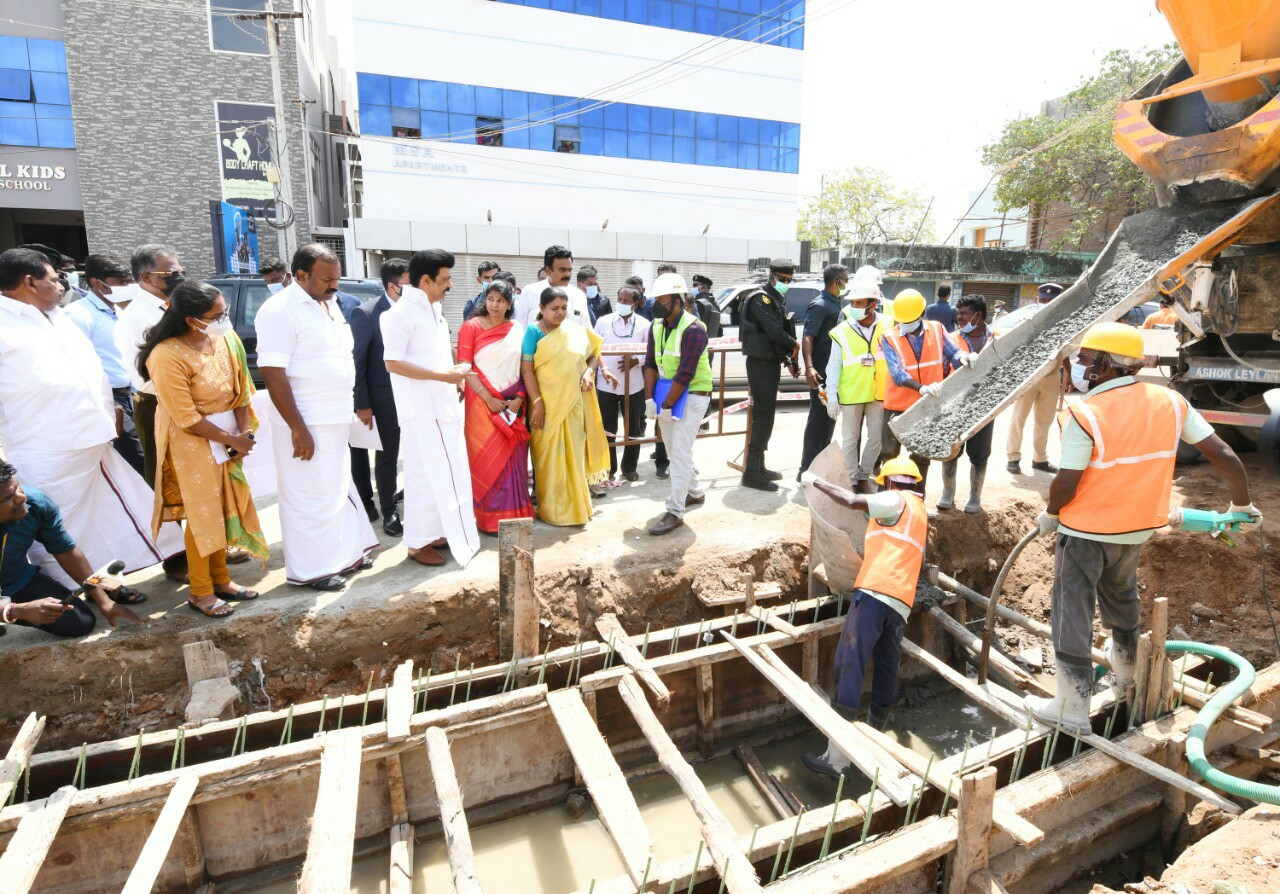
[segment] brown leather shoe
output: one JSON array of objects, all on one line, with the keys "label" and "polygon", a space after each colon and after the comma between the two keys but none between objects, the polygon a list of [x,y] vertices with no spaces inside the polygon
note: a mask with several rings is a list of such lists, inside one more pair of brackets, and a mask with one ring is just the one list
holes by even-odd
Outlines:
[{"label": "brown leather shoe", "polygon": [[417,549],[411,549],[407,552],[409,558],[425,566],[433,567],[444,566],[448,561],[442,556],[431,546],[425,546]]},{"label": "brown leather shoe", "polygon": [[703,494],[693,495],[687,495],[685,502],[686,507],[705,503],[706,497],[704,492]]},{"label": "brown leather shoe", "polygon": [[441,537],[427,546],[438,550],[443,549],[448,550],[449,546],[447,538]]},{"label": "brown leather shoe", "polygon": [[662,518],[648,527],[648,532],[652,535],[658,536],[667,534],[684,524],[683,519],[667,511]]}]

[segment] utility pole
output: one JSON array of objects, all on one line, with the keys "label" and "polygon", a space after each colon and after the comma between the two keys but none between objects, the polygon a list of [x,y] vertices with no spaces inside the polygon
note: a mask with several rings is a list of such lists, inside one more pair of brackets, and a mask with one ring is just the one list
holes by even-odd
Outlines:
[{"label": "utility pole", "polygon": [[[273,97],[275,116],[271,131],[271,141],[279,184],[280,200],[276,206],[278,225],[285,220],[281,203],[288,208],[289,220],[288,226],[278,226],[282,241],[282,254],[286,261],[291,258],[298,246],[296,226],[296,214],[293,196],[289,161],[283,150],[287,132],[280,63],[280,21],[303,18],[300,12],[278,12],[274,10],[275,0],[267,0],[266,12],[234,16],[239,20],[263,21],[265,25],[265,34],[272,75]],[[305,153],[305,129],[301,136]]]}]

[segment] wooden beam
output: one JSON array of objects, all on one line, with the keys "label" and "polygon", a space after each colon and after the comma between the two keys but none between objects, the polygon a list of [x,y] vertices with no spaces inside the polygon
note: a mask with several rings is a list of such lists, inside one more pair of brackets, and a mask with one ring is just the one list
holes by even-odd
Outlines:
[{"label": "wooden beam", "polygon": [[[1166,857],[1171,860],[1174,856],[1175,843],[1177,835],[1187,816],[1187,796],[1185,792],[1170,785],[1164,788],[1161,833],[1161,844]],[[1165,766],[1181,775],[1187,770],[1185,759],[1185,734],[1178,733],[1170,737],[1165,746]]]},{"label": "wooden beam", "polygon": [[989,869],[984,868],[977,871],[970,876],[967,890],[968,894],[1008,894],[1007,890],[1000,881],[996,879]]},{"label": "wooden beam", "polygon": [[539,608],[534,589],[534,564],[532,547],[517,546],[513,548],[515,577],[514,586],[514,654],[517,659],[540,654]]},{"label": "wooden beam", "polygon": [[777,609],[769,609],[756,605],[751,608],[748,612],[752,617],[777,631],[798,639],[803,636],[803,632],[780,617]]},{"label": "wooden beam", "polygon": [[698,725],[697,738],[700,753],[705,757],[710,757],[714,749],[714,665],[706,664],[696,668],[698,693],[697,706],[697,721]]},{"label": "wooden beam", "polygon": [[962,777],[957,809],[957,846],[948,868],[947,894],[965,894],[971,874],[988,866],[990,837],[993,823],[993,807],[996,788],[996,767],[988,768]]},{"label": "wooden beam", "polygon": [[637,886],[641,885],[646,868],[653,857],[653,845],[637,804],[622,772],[576,688],[548,692],[547,703],[592,797],[601,821],[611,838],[628,873]]},{"label": "wooden beam", "polygon": [[199,782],[199,775],[193,771],[178,777],[160,814],[148,837],[123,889],[121,894],[150,894],[174,841],[193,794]]},{"label": "wooden beam", "polygon": [[759,760],[751,746],[743,744],[734,748],[734,754],[743,766],[750,780],[779,820],[795,816],[797,812],[773,785],[771,775]]},{"label": "wooden beam", "polygon": [[361,763],[363,758],[361,730],[357,727],[326,732],[323,742],[318,789],[308,842],[307,853],[298,885],[299,894],[345,894],[349,889],[356,825]]},{"label": "wooden beam", "polygon": [[473,850],[463,806],[463,802],[446,732],[441,727],[431,727],[426,734],[426,747],[439,805],[444,835],[456,894],[482,894]]},{"label": "wooden beam", "polygon": [[806,683],[813,685],[818,683],[820,674],[819,667],[819,656],[818,641],[806,638],[802,645],[802,676]]},{"label": "wooden beam", "polygon": [[[698,596],[700,603],[709,608],[722,608],[729,609],[743,604],[745,600],[743,592],[709,595],[699,591]],[[781,586],[775,582],[762,582],[754,586],[754,597],[757,603],[769,599],[776,599],[784,595]]]},{"label": "wooden beam", "polygon": [[411,658],[398,666],[395,670],[386,708],[388,742],[405,738],[409,736],[415,697],[413,685],[413,662]]},{"label": "wooden beam", "polygon": [[13,786],[17,784],[24,769],[30,761],[38,740],[45,727],[45,717],[39,717],[33,712],[27,716],[20,728],[4,759],[0,763],[0,802],[6,801]]},{"label": "wooden beam", "polygon": [[413,894],[413,870],[414,830],[409,823],[400,823],[392,826],[390,834],[389,894]]},{"label": "wooden beam", "polygon": [[384,762],[387,778],[389,799],[393,825],[409,822],[406,789],[403,774],[403,767],[400,753],[396,753],[387,756]]},{"label": "wooden beam", "polygon": [[878,779],[878,786],[897,806],[904,806],[910,798],[910,792],[902,780],[907,771],[863,735],[828,704],[812,692],[806,684],[783,664],[780,670],[767,656],[781,663],[776,655],[763,646],[751,649],[729,634],[721,632],[726,640],[757,670],[848,757],[868,779]]},{"label": "wooden beam", "polygon": [[[519,626],[527,621],[527,600],[532,593],[533,570],[532,561],[533,539],[533,519],[504,519],[499,522],[498,547],[499,559],[499,659],[503,664],[514,658],[530,658],[537,655],[537,632],[535,628],[532,649],[528,644],[528,631]],[[517,571],[516,548],[529,552],[528,562]],[[517,602],[523,599],[526,605],[518,610]],[[517,639],[520,647],[528,651],[517,652]],[[518,579],[522,594],[517,596]]]},{"label": "wooden beam", "polygon": [[744,894],[763,891],[753,866],[739,844],[735,832],[714,802],[694,770],[685,760],[650,706],[634,677],[628,676],[619,681],[618,691],[665,770],[674,778],[689,801],[700,822],[702,834],[713,862],[730,894]]},{"label": "wooden beam", "polygon": [[746,612],[750,613],[755,609],[756,605],[755,584],[753,572],[747,571],[740,574],[740,581],[743,588],[744,596],[744,607]]},{"label": "wooden beam", "polygon": [[[960,790],[960,778],[945,770],[938,761],[931,762],[913,750],[901,745],[895,739],[858,720],[855,725],[861,732],[888,752],[913,773],[923,778],[940,790],[951,792],[954,797]],[[1033,846],[1044,839],[1044,831],[1003,804],[998,793],[993,808],[994,823],[1025,847]]]},{"label": "wooden beam", "polygon": [[[1272,722],[1271,718],[1264,714],[1236,705],[1229,705],[1220,716],[1255,732],[1263,732]],[[1213,696],[1200,689],[1189,686],[1182,690],[1179,681],[1194,679],[1189,677],[1181,677],[1173,683],[1175,690],[1185,703],[1197,708],[1203,708]]]},{"label": "wooden beam", "polygon": [[[991,666],[1021,690],[1030,691],[1038,695],[1051,697],[1052,693],[1036,681],[1033,677],[1002,654],[993,646],[989,653]],[[926,614],[972,655],[980,655],[982,639],[970,631],[938,606],[931,606]]]},{"label": "wooden beam", "polygon": [[669,705],[671,693],[647,660],[631,642],[626,632],[612,613],[605,613],[596,622],[597,631],[605,641],[612,640],[614,648],[623,662],[645,685],[654,695],[657,700],[659,709],[665,711]]},{"label": "wooden beam", "polygon": [[1166,673],[1167,661],[1165,647],[1168,629],[1168,601],[1166,597],[1158,597],[1153,601],[1150,667],[1144,700],[1145,718],[1154,719],[1162,702],[1167,711],[1172,707],[1166,697],[1166,690],[1172,676],[1171,672]]},{"label": "wooden beam", "polygon": [[1235,745],[1230,749],[1237,758],[1269,768],[1280,768],[1280,750],[1257,748],[1241,745]]},{"label": "wooden beam", "polygon": [[[1101,736],[1092,733],[1076,734],[1067,732],[1096,750],[1136,768],[1167,784],[1173,785],[1235,816],[1241,811],[1239,806],[1206,787],[1190,780]],[[1000,688],[989,682],[985,690],[905,638],[902,643],[903,651],[925,664],[978,704],[1002,716],[1014,725],[1025,725],[1028,715],[1017,711],[989,692]],[[1052,725],[1037,722],[1042,730]],[[1006,692],[1007,698],[1016,700],[1016,696]]]},{"label": "wooden beam", "polygon": [[65,786],[46,799],[40,808],[26,815],[9,841],[4,852],[0,857],[0,883],[5,894],[28,894],[56,837],[77,790],[72,786]]},{"label": "wooden beam", "polygon": [[815,892],[867,890],[890,879],[904,876],[939,859],[955,847],[958,826],[953,816],[928,818],[907,829],[826,861],[812,864],[769,886],[769,894],[811,894]]}]

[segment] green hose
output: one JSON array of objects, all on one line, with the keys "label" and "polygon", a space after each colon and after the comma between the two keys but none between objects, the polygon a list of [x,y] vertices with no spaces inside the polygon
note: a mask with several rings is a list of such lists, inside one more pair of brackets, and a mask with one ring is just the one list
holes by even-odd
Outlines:
[{"label": "green hose", "polygon": [[1188,734],[1185,747],[1186,757],[1190,765],[1205,782],[1229,794],[1262,803],[1280,806],[1280,786],[1262,784],[1234,777],[1213,767],[1205,757],[1204,742],[1209,728],[1224,710],[1251,686],[1256,676],[1254,667],[1242,657],[1227,649],[1218,646],[1186,641],[1169,640],[1165,646],[1166,652],[1173,655],[1189,653],[1222,660],[1232,665],[1237,671],[1235,678],[1220,688],[1198,713]]}]

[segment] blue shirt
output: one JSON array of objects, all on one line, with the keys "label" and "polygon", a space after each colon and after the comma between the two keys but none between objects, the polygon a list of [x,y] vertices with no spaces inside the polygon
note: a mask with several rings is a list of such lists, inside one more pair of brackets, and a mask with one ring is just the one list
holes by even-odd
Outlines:
[{"label": "blue shirt", "polygon": [[947,332],[953,332],[957,327],[957,311],[947,302],[938,301],[932,304],[926,309],[925,318],[940,323]]},{"label": "blue shirt", "polygon": [[103,301],[95,293],[91,293],[64,308],[67,316],[91,341],[113,389],[129,387],[130,379],[115,341],[114,334],[118,318],[115,308]]},{"label": "blue shirt", "polygon": [[812,365],[824,376],[831,350],[832,341],[829,335],[840,319],[841,304],[839,298],[824,290],[820,295],[812,300],[806,308],[803,335],[813,339],[811,350]]},{"label": "blue shirt", "polygon": [[[906,370],[891,341],[887,338],[880,343],[891,378],[896,385],[905,387],[907,382],[915,380]],[[943,338],[942,344],[944,368],[953,368],[958,365],[956,345],[950,338]],[[906,335],[909,344],[918,357],[923,349],[924,328],[923,324],[916,332]]]},{"label": "blue shirt", "polygon": [[485,299],[485,291],[481,292],[469,299],[464,306],[462,320],[464,323],[471,319],[477,309]]},{"label": "blue shirt", "polygon": [[58,556],[75,548],[75,543],[66,531],[57,505],[39,489],[27,486],[23,488],[26,496],[28,512],[23,518],[0,524],[0,587],[3,597],[12,598],[31,582],[38,569],[27,560],[27,554],[33,543],[40,542],[50,555]]}]

